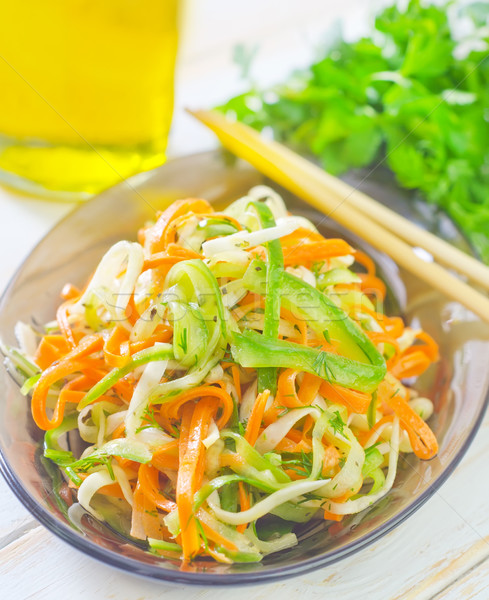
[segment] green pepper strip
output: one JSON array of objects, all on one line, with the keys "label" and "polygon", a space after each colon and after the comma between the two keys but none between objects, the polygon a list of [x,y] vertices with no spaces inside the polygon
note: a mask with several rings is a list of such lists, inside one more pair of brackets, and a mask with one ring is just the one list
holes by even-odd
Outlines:
[{"label": "green pepper strip", "polygon": [[277,490],[269,485],[261,481],[244,476],[235,474],[231,474],[218,477],[201,487],[194,497],[194,505],[193,509],[195,513],[202,505],[212,492],[226,485],[236,482],[245,482],[252,486],[268,493],[272,493]]},{"label": "green pepper strip", "polygon": [[121,368],[116,368],[111,371],[94,386],[91,389],[80,402],[77,407],[79,411],[96,400],[117,383],[120,379],[134,370],[138,367],[153,361],[164,360],[173,358],[173,350],[171,344],[161,344],[156,347],[152,347],[144,349],[134,355],[129,363]]},{"label": "green pepper strip", "polygon": [[[278,239],[265,243],[267,251],[268,261],[266,276],[266,294],[263,335],[265,338],[278,339],[281,299],[281,294],[282,280],[284,272],[284,262],[282,248]],[[266,369],[261,369],[258,373],[258,391],[261,392],[268,389],[275,394],[277,383],[277,370],[274,366]],[[275,220],[269,207],[265,204],[261,202],[252,202],[251,204],[257,212],[263,228],[268,228],[276,226]]]},{"label": "green pepper strip", "polygon": [[[224,430],[220,432],[222,439],[230,438],[234,440],[236,445],[236,453],[242,457],[247,465],[259,471],[269,471],[278,483],[290,483],[291,481],[290,477],[280,468],[274,465],[247,442],[244,437],[230,430]],[[257,338],[262,338],[261,334],[256,334]]]},{"label": "green pepper strip", "polygon": [[64,463],[74,461],[74,457],[72,453],[61,448],[58,441],[63,434],[78,427],[78,417],[77,412],[66,417],[58,428],[47,431],[44,437],[44,457],[49,459],[63,467],[69,477],[75,484],[80,485],[82,481],[70,466],[64,466]]},{"label": "green pepper strip", "polygon": [[371,495],[377,492],[385,482],[385,476],[381,468],[384,458],[382,454],[373,446],[370,447],[365,450],[365,462],[362,469],[362,474],[364,479],[371,478],[373,481],[373,485],[367,495]]},{"label": "green pepper strip", "polygon": [[170,552],[178,552],[178,553],[182,552],[181,546],[175,543],[169,542],[163,540],[159,540],[154,538],[147,538],[148,544],[152,550],[160,550]]},{"label": "green pepper strip", "polygon": [[[281,296],[281,301],[285,308],[290,309],[296,318],[304,320],[321,340],[324,336],[323,332],[327,330],[331,338],[339,342],[338,350],[343,355],[358,361],[363,361],[367,359],[373,364],[384,364],[384,360],[370,340],[351,318],[325,294],[290,273],[284,272],[282,281]],[[254,293],[263,294],[266,282],[263,272],[264,262],[255,260],[249,266],[243,278],[243,287]]]},{"label": "green pepper strip", "polygon": [[372,397],[367,410],[367,420],[369,428],[372,429],[374,426],[376,421],[377,401],[377,392],[375,391],[372,395]]},{"label": "green pepper strip", "polygon": [[278,340],[270,340],[253,331],[247,331],[240,334],[234,332],[231,347],[233,359],[244,367],[261,368],[273,365],[280,368],[292,368],[302,370],[318,376],[332,383],[359,391],[372,392],[384,378],[386,371],[385,363],[374,364],[365,364],[337,355],[328,352],[306,347],[290,342]]}]

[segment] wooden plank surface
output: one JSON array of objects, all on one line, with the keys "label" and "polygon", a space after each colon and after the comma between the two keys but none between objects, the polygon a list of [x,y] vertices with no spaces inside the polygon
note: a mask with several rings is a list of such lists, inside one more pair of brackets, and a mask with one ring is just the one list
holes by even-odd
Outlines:
[{"label": "wooden plank surface", "polygon": [[[421,600],[487,600],[489,584],[489,520],[487,514],[489,479],[486,475],[489,458],[489,421],[488,417],[462,463],[441,490],[411,518],[374,545],[334,566],[298,578],[264,586],[233,590],[233,599],[295,600],[299,595],[310,599]],[[290,68],[304,63],[313,52],[313,47],[337,17],[348,16],[350,33],[363,27],[367,16],[380,2],[316,0],[252,0],[240,4],[226,0],[189,0],[189,14],[180,59],[177,105],[169,153],[176,155],[208,148],[214,144],[213,137],[183,112],[183,106],[208,106],[222,101],[230,94],[242,90],[237,70],[231,63],[232,46],[243,40],[262,47],[257,77],[263,81],[273,80]],[[4,481],[0,479],[0,597],[9,600],[73,600],[154,600],[162,598],[180,599],[223,600],[229,596],[229,590],[177,587],[142,580],[97,563],[60,541],[36,522],[14,496]],[[0,189],[0,289],[4,288],[9,278],[33,246],[71,207],[63,204],[26,199]]]}]

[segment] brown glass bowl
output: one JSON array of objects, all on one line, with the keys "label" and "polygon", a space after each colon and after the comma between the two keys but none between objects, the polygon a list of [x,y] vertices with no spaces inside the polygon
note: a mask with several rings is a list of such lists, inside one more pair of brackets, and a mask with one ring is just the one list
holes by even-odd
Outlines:
[{"label": "brown glass bowl", "polygon": [[[308,215],[324,233],[342,236],[374,257],[389,287],[388,312],[403,313],[409,322],[421,325],[440,343],[441,360],[416,382],[415,387],[434,401],[435,413],[430,422],[441,447],[436,458],[425,463],[402,455],[394,488],[386,497],[362,513],[348,517],[338,524],[317,519],[298,530],[298,546],[265,557],[260,563],[224,565],[207,560],[199,560],[185,571],[181,571],[179,561],[161,559],[149,554],[144,546],[125,536],[116,523],[106,525],[79,511],[70,511],[71,522],[62,501],[56,495],[59,473],[54,465],[42,458],[42,434],[33,423],[28,400],[20,394],[18,386],[5,370],[1,371],[0,429],[1,471],[16,495],[40,522],[66,542],[93,557],[125,571],[170,582],[205,585],[233,585],[265,582],[292,576],[328,565],[362,549],[398,525],[424,503],[450,475],[466,451],[478,428],[487,403],[489,338],[488,328],[455,303],[450,303],[428,287],[397,269],[394,263],[295,198],[283,193],[292,213]],[[246,163],[224,159],[220,152],[211,152],[175,160],[152,172],[140,175],[107,191],[79,208],[55,227],[35,249],[10,284],[1,301],[0,314],[0,332],[6,344],[15,344],[14,325],[18,321],[42,323],[53,319],[62,286],[67,282],[82,285],[109,246],[121,239],[134,239],[138,228],[173,200],[190,196],[201,196],[218,205],[236,199],[254,185],[266,180]],[[461,241],[451,223],[420,204],[414,204],[388,181],[373,181],[371,177],[360,186],[381,199],[383,195],[397,210],[447,238]]]}]

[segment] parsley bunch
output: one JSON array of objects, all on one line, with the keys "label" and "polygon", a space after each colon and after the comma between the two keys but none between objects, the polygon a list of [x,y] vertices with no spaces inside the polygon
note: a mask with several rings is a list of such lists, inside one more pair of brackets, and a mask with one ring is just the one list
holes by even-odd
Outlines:
[{"label": "parsley bunch", "polygon": [[[489,263],[489,91],[489,2],[477,2],[462,6],[452,2],[450,6],[454,19],[448,20],[448,6],[423,5],[419,0],[410,0],[405,10],[392,5],[378,15],[371,35],[352,43],[339,40],[316,62],[303,72],[295,73],[284,83],[270,90],[253,89],[228,101],[220,109],[257,129],[272,128],[275,138],[316,159],[330,173],[341,174],[349,169],[376,165],[382,160],[394,173],[400,186],[420,190],[427,201],[439,205],[452,217],[484,260]],[[462,17],[472,28],[468,39],[457,41],[453,30]]]}]

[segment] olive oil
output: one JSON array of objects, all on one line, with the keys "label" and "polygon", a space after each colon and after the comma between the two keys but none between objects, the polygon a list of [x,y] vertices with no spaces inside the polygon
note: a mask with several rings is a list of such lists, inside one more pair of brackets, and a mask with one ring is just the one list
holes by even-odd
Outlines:
[{"label": "olive oil", "polygon": [[163,163],[173,107],[173,79],[177,40],[177,0],[18,0],[0,4],[0,180],[23,189],[79,197],[94,193],[135,173]]}]

